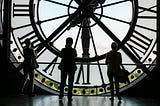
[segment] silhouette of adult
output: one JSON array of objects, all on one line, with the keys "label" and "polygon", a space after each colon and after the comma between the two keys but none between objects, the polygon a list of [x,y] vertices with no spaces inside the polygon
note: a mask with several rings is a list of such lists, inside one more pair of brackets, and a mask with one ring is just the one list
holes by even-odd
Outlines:
[{"label": "silhouette of adult", "polygon": [[30,80],[29,83],[29,96],[35,96],[34,91],[34,69],[38,68],[38,65],[36,59],[36,55],[34,49],[32,48],[32,44],[29,39],[26,39],[25,42],[26,45],[23,50],[24,58],[23,65],[23,69],[24,75],[22,80],[21,95],[25,94],[24,93],[24,89],[26,85],[28,77],[28,75]]},{"label": "silhouette of adult", "polygon": [[70,102],[72,99],[72,93],[74,78],[75,72],[77,68],[76,64],[75,63],[75,57],[77,56],[77,52],[73,47],[72,49],[73,39],[70,37],[69,36],[66,40],[66,43],[65,48],[62,48],[61,53],[61,55],[62,59],[60,64],[58,68],[61,70],[61,77],[60,92],[59,99],[61,100],[63,98],[64,94],[64,88],[66,84],[66,79],[68,75],[68,99]]},{"label": "silhouette of adult", "polygon": [[119,100],[121,100],[121,97],[119,93],[119,81],[118,74],[121,69],[120,70],[120,66],[122,62],[122,60],[121,53],[119,52],[117,52],[118,46],[118,44],[114,42],[111,44],[111,46],[112,50],[107,53],[106,56],[106,63],[108,66],[107,74],[109,79],[110,84],[111,96],[110,100],[114,100],[114,82],[115,80],[115,84],[116,94]]}]

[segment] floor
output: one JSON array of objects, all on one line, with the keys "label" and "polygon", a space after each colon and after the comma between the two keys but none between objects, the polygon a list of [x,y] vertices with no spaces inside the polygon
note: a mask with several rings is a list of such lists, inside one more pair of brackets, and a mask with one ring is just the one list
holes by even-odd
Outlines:
[{"label": "floor", "polygon": [[150,98],[134,97],[130,97],[122,96],[122,99],[120,103],[119,101],[116,97],[112,103],[109,99],[109,96],[74,96],[72,101],[71,103],[69,102],[68,101],[66,97],[64,97],[62,101],[59,101],[58,96],[52,95],[37,95],[34,97],[29,97],[25,95],[23,96],[14,96],[0,97],[0,106],[160,106],[160,98],[154,97],[156,98]]}]

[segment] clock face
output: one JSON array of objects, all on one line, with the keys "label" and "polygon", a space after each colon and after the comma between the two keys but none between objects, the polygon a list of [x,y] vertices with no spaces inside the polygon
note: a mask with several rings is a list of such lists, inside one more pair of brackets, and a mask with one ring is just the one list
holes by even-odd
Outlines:
[{"label": "clock face", "polygon": [[[111,50],[110,46],[112,42],[117,42],[119,45],[119,52],[121,52],[122,56],[123,63],[125,68],[130,72],[129,79],[131,83],[129,84],[120,83],[120,88],[122,92],[137,83],[147,75],[146,73],[150,71],[155,67],[151,64],[155,63],[156,55],[152,52],[156,50],[156,14],[157,10],[156,5],[156,0],[84,0],[12,0],[11,15],[11,52],[12,56],[11,60],[16,67],[20,69],[21,63],[24,60],[22,51],[24,46],[24,40],[27,38],[31,39],[35,50],[37,53],[37,60],[39,64],[39,68],[35,72],[35,83],[40,87],[50,92],[57,94],[59,93],[60,77],[60,70],[58,70],[58,65],[61,59],[59,56],[60,51],[65,45],[65,41],[67,37],[72,37],[74,40],[73,48],[77,49],[78,56],[76,59],[77,67],[78,67],[76,72],[75,77],[73,92],[74,95],[101,95],[110,93],[109,81],[107,75],[107,66],[103,63],[105,63],[105,54]],[[65,91],[67,94],[67,85]]]}]

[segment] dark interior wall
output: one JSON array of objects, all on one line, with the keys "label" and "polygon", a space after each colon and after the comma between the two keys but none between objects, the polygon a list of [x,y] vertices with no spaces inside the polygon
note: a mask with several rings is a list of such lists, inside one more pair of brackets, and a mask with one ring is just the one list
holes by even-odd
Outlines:
[{"label": "dark interior wall", "polygon": [[159,97],[160,93],[160,72],[158,68],[156,68],[158,67],[154,68],[154,70],[149,73],[148,76],[147,76],[134,86],[123,92],[121,93],[128,96],[134,96],[149,97]]},{"label": "dark interior wall", "polygon": [[[7,76],[6,74],[4,78],[4,75],[5,74],[0,74],[0,77],[3,77],[3,79],[0,81],[3,82],[3,85],[1,85],[0,96],[8,96],[12,95],[10,96],[18,95],[20,92],[20,87],[23,76],[13,65],[11,62],[9,65],[9,70],[7,72]],[[45,91],[36,86],[35,87],[35,92],[39,94],[47,94],[49,93]],[[27,86],[29,81],[28,81],[26,86],[25,93],[27,93]]]}]

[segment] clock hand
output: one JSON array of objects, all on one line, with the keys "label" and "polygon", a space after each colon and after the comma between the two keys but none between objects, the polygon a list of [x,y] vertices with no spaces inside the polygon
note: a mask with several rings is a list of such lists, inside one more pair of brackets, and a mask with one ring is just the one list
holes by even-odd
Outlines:
[{"label": "clock hand", "polygon": [[69,23],[80,11],[81,9],[80,5],[77,10],[65,21],[63,22],[65,23],[63,23],[50,35],[47,39],[42,42],[36,50],[38,52],[39,52],[47,45],[48,45],[49,42],[56,36],[57,36],[57,34],[61,32]]},{"label": "clock hand", "polygon": [[82,3],[81,0],[73,0],[79,5],[83,4]]},{"label": "clock hand", "polygon": [[105,0],[97,1],[99,0],[74,0],[78,5],[87,4],[83,6],[86,6],[96,2],[98,3],[99,1],[100,3],[103,2],[104,4]]},{"label": "clock hand", "polygon": [[[89,49],[90,45],[89,47],[90,43],[90,37],[89,28],[82,28],[82,33],[81,37],[82,41],[82,45],[83,53],[83,57],[89,57]],[[88,20],[89,21],[87,17],[85,20],[84,18],[82,23],[84,27],[85,27],[89,26],[88,22],[89,24]]]},{"label": "clock hand", "polygon": [[143,65],[142,64],[139,60],[138,58],[137,60],[137,58],[124,44],[110,31],[97,17],[91,12],[87,9],[86,12],[87,10],[87,12],[96,23],[101,27],[110,38],[114,41],[118,43],[119,47],[123,48],[122,49],[132,60],[133,61],[137,64],[138,64],[139,67],[142,68],[145,73],[149,73],[149,70]]},{"label": "clock hand", "polygon": [[[54,0],[43,0],[54,4],[55,4],[63,6],[68,7],[68,5],[64,3],[58,2],[57,1],[59,0],[55,1],[57,0],[52,1]],[[77,9],[75,8],[77,7],[72,6],[69,7]]]},{"label": "clock hand", "polygon": [[[119,4],[130,1],[131,0],[123,0],[119,1],[107,4],[103,5],[103,9],[105,7],[108,7]],[[102,5],[105,1],[106,0],[99,0],[99,1]],[[102,7],[98,6],[93,9],[96,9],[100,8]]]},{"label": "clock hand", "polygon": [[91,0],[85,2],[84,4],[81,4],[80,3],[82,2],[80,0],[76,0],[77,4],[78,2],[80,4],[78,8],[77,9],[66,21],[63,21],[65,22],[61,24],[48,38],[42,42],[36,50],[38,52],[39,52],[46,46],[47,46],[50,41],[56,36],[57,36],[57,34],[61,32],[74,18],[75,17],[82,11],[84,11],[84,8],[82,7],[86,7],[88,3],[89,4],[94,0],[89,1]]}]

